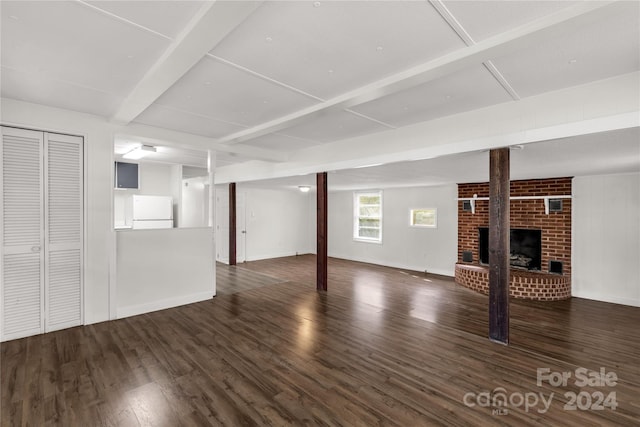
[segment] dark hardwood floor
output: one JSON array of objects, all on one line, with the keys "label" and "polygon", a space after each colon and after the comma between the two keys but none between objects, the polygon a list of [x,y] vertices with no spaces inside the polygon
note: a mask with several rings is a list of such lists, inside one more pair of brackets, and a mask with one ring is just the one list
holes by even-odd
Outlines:
[{"label": "dark hardwood floor", "polygon": [[[218,264],[218,295],[213,300],[139,316],[2,343],[1,356],[1,425],[133,425],[177,426],[182,425],[387,425],[410,426],[437,425],[560,425],[565,426],[638,425],[640,421],[640,309],[578,299],[554,303],[511,302],[511,346],[488,342],[487,298],[441,277],[330,258],[328,293],[315,291],[315,257],[303,256],[241,264],[235,268]],[[574,373],[580,368],[617,373],[616,385],[578,387]],[[538,367],[572,374],[566,386],[536,385]],[[588,410],[586,399],[615,392],[616,409]],[[482,407],[484,394],[501,388],[511,401],[507,407]],[[570,394],[582,395],[576,410],[564,410]],[[527,408],[520,404],[520,396],[532,403],[535,396],[539,404]],[[551,404],[548,411],[539,399],[541,395]]]}]

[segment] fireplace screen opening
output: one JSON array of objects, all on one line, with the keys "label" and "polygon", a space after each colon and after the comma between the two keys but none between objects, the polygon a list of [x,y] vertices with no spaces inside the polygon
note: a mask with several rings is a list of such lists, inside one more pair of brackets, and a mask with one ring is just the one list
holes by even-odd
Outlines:
[{"label": "fireplace screen opening", "polygon": [[[541,271],[542,231],[530,229],[510,229],[510,263],[511,267]],[[479,227],[479,259],[481,264],[489,264],[489,229],[486,227]]]}]

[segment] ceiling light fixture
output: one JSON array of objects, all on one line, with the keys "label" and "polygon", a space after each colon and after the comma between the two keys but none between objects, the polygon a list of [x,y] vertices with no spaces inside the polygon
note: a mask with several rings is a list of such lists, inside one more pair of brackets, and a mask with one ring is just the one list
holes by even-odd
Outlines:
[{"label": "ceiling light fixture", "polygon": [[383,46],[378,46],[377,45],[376,50],[380,52],[381,51],[384,49]]},{"label": "ceiling light fixture", "polygon": [[313,4],[314,7],[316,8],[321,6],[321,2],[319,1],[315,1]]},{"label": "ceiling light fixture", "polygon": [[269,36],[268,35],[265,39],[265,40],[267,43],[271,43],[273,40],[273,38]]},{"label": "ceiling light fixture", "polygon": [[305,193],[309,192],[311,188],[310,186],[302,185],[303,186],[298,186],[299,191]]},{"label": "ceiling light fixture", "polygon": [[575,59],[571,59],[567,62],[570,64],[574,64],[577,63],[577,59],[573,58]]},{"label": "ceiling light fixture", "polygon": [[122,156],[125,159],[137,160],[142,158],[146,156],[151,153],[157,152],[156,147],[146,145],[142,145],[133,149]]}]

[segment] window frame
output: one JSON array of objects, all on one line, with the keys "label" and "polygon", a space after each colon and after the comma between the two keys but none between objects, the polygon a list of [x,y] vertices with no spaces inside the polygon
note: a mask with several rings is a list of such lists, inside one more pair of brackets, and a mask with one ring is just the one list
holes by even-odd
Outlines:
[{"label": "window frame", "polygon": [[[409,208],[409,226],[416,228],[424,228],[433,229],[437,228],[437,208]],[[414,211],[433,211],[434,215],[434,225],[420,224],[414,224]]]},{"label": "window frame", "polygon": [[[382,244],[383,230],[383,194],[382,190],[367,190],[365,191],[355,191],[353,197],[353,240],[358,242]],[[360,196],[374,196],[379,197],[379,216],[375,217],[364,217],[359,214],[361,206],[377,206],[375,205],[360,205]],[[360,228],[359,221],[362,218],[372,218],[379,219],[379,235],[377,238],[367,237],[363,237],[359,235]]]}]

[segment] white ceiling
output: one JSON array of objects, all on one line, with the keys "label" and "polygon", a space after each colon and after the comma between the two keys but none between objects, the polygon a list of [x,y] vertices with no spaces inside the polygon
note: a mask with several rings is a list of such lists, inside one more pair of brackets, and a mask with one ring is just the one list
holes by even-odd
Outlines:
[{"label": "white ceiling", "polygon": [[[216,156],[218,168],[252,160],[251,150],[289,155],[300,150],[483,108],[640,70],[640,1],[604,2],[543,1],[278,1],[253,2],[155,1],[25,1],[1,1],[1,97],[94,114],[110,119],[147,125],[211,138],[212,148],[222,143],[228,146]],[[361,179],[366,186],[375,171],[378,187],[383,176],[388,184],[450,181],[451,177],[430,173],[454,164],[443,158],[427,161],[429,168],[407,175],[419,162],[334,173],[335,184]],[[536,168],[519,167],[516,173],[563,175],[601,171],[600,160],[609,159],[608,172],[627,170],[599,145],[579,138],[582,169],[568,160],[546,162]],[[173,149],[157,154],[155,161],[176,162],[203,167],[203,150]],[[564,140],[538,144],[513,154],[536,162],[538,150],[569,150],[574,145]],[[616,133],[615,139],[636,138],[618,143],[623,149],[639,141],[636,131]],[[474,172],[474,166],[465,163],[460,176]],[[473,153],[454,160],[479,162]],[[638,152],[626,152],[636,160]]]}]

